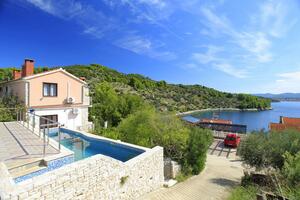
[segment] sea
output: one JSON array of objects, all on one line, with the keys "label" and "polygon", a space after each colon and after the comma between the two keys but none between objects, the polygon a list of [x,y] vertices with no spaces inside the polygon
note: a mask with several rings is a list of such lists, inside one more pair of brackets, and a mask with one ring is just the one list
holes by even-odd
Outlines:
[{"label": "sea", "polygon": [[272,108],[271,110],[259,111],[206,111],[194,113],[190,114],[190,116],[195,117],[200,119],[205,118],[211,118],[216,116],[220,119],[230,120],[235,124],[241,124],[247,126],[247,132],[258,131],[262,130],[267,131],[270,129],[268,127],[270,122],[278,123],[280,119],[280,116],[300,118],[300,102],[291,102],[285,101],[283,102],[274,102],[271,104]]}]

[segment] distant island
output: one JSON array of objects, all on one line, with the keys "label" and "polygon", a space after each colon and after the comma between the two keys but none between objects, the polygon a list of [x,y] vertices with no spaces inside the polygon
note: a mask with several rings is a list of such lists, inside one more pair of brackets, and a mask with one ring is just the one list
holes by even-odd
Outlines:
[{"label": "distant island", "polygon": [[277,101],[300,101],[300,93],[286,93],[276,94],[268,93],[265,93],[261,94],[252,94],[258,97],[268,98],[271,99],[271,100],[276,102]]},{"label": "distant island", "polygon": [[[112,85],[115,90],[119,93],[126,93],[135,94],[140,96],[161,111],[165,111],[184,112],[202,109],[226,108],[247,109],[254,109],[261,110],[270,109],[271,105],[271,100],[263,97],[259,97],[247,94],[238,94],[218,91],[214,89],[199,85],[170,84],[165,81],[156,81],[139,74],[125,74],[99,64],[93,64],[89,65],[58,66],[65,69],[69,72],[78,77],[85,77],[90,86],[91,95],[93,95],[93,90],[98,83],[105,81]],[[12,72],[15,68],[11,67],[9,68],[0,68],[0,81],[12,79]],[[37,73],[53,69],[54,68],[42,67],[35,68],[35,73]]]}]

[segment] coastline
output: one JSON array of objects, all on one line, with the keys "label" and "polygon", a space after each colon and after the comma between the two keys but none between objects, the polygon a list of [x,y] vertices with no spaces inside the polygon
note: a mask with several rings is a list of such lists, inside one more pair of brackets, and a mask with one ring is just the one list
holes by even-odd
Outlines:
[{"label": "coastline", "polygon": [[247,109],[231,108],[212,108],[202,109],[194,110],[183,112],[179,112],[175,115],[179,116],[188,115],[199,112],[216,111],[249,111],[254,112],[261,111],[272,110],[273,108],[271,107],[269,108],[261,109],[253,108]]}]

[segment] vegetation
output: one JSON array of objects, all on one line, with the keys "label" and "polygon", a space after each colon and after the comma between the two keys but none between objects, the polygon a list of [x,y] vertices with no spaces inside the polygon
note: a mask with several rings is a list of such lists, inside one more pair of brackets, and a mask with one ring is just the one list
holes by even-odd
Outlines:
[{"label": "vegetation", "polygon": [[[0,98],[0,121],[4,122],[8,121],[12,121],[12,120],[16,119],[16,116],[14,108],[22,108],[22,106],[18,100],[17,97],[11,96],[12,97],[8,97]],[[11,109],[8,109],[9,108]]]},{"label": "vegetation", "polygon": [[185,160],[188,167],[191,167],[192,173],[193,174],[197,174],[201,172],[204,168],[206,159],[206,154],[209,147],[213,140],[212,135],[210,130],[200,129],[197,127],[195,127],[191,129],[191,134],[190,132],[186,156]]},{"label": "vegetation", "polygon": [[0,82],[3,81],[7,80],[11,80],[12,78],[12,71],[16,68],[0,68]]},{"label": "vegetation", "polygon": [[[96,64],[89,65],[76,65],[63,67],[69,72],[78,77],[86,77],[91,87],[91,92],[95,91],[97,83],[106,82],[113,86],[117,93],[135,94],[138,95],[156,107],[159,111],[177,111],[181,112],[199,109],[212,108],[231,108],[250,109],[248,108],[264,109],[269,108],[271,101],[267,99],[245,94],[234,94],[218,91],[204,86],[196,85],[167,84],[165,81],[155,81],[138,74],[123,74],[104,66]],[[0,81],[12,79],[12,71],[16,68],[2,68],[0,71]],[[46,71],[50,68],[46,67],[39,67],[35,69],[35,73]]]},{"label": "vegetation", "polygon": [[[104,136],[148,147],[159,145],[164,147],[164,155],[179,162],[183,167],[183,176],[191,174],[197,174],[204,168],[207,150],[212,140],[212,135],[210,131],[197,128],[190,127],[175,116],[173,112],[181,112],[191,110],[209,108],[239,108],[243,109],[250,108],[264,109],[270,107],[270,101],[266,99],[260,98],[245,94],[234,94],[222,92],[213,89],[198,85],[183,85],[169,84],[164,81],[155,81],[141,75],[135,74],[124,74],[100,65],[92,64],[87,66],[83,65],[66,66],[66,70],[78,77],[86,77],[89,84],[93,101],[93,106],[90,110],[89,115],[90,120],[94,122],[95,126],[95,133]],[[11,79],[13,67],[9,69],[3,69],[1,79]],[[34,72],[38,73],[48,69],[39,67]],[[103,128],[105,123],[109,124],[107,128]]]},{"label": "vegetation", "polygon": [[[157,111],[154,106],[148,103],[139,96],[132,94],[118,94],[112,86],[108,82],[103,82],[96,85],[93,96],[94,102],[90,112],[90,117],[93,121],[95,125],[95,133],[100,135],[151,148],[158,145],[164,147],[164,155],[181,163],[184,169],[183,175],[192,174],[197,174],[203,169],[206,158],[206,152],[212,140],[212,135],[210,131],[191,127],[178,118],[174,113],[160,112]],[[102,128],[105,121],[109,122],[108,128]]]},{"label": "vegetation", "polygon": [[93,92],[97,84],[104,81],[111,84],[118,94],[135,94],[141,97],[161,111],[177,111],[182,112],[192,110],[210,108],[234,108],[247,109],[251,108],[264,109],[269,108],[271,102],[269,99],[261,98],[245,94],[233,94],[219,91],[199,85],[184,85],[168,84],[164,81],[155,81],[141,75],[135,74],[123,74],[101,65],[94,64],[90,65],[78,65],[63,67],[69,72],[79,77],[86,77],[91,87],[91,91]]},{"label": "vegetation", "polygon": [[237,187],[234,189],[232,191],[228,199],[229,200],[256,200],[256,194],[258,191],[257,187],[251,186],[243,187],[242,185],[241,187]]},{"label": "vegetation", "polygon": [[[262,133],[264,132],[253,133],[246,138],[241,144],[238,150],[238,152],[246,165],[247,164],[251,167],[263,172],[266,173],[267,179],[272,180],[266,182],[269,183],[263,186],[257,183],[254,183],[252,178],[248,176],[243,177],[242,186],[235,189],[229,199],[234,199],[235,193],[242,195],[239,199],[243,199],[242,196],[247,199],[247,191],[251,191],[248,187],[254,187],[258,188],[257,192],[261,189],[285,196],[291,199],[300,199],[300,135],[298,131],[292,129],[279,132]],[[254,199],[256,198],[250,197],[248,199]]]},{"label": "vegetation", "polygon": [[289,155],[294,156],[300,151],[300,135],[298,131],[294,130],[287,130],[280,132],[272,132],[268,134],[262,132],[254,133],[248,136],[247,139],[242,142],[239,149],[240,156],[241,156],[245,163],[258,169],[267,167],[271,167],[281,169],[284,165],[287,156],[286,153]]}]

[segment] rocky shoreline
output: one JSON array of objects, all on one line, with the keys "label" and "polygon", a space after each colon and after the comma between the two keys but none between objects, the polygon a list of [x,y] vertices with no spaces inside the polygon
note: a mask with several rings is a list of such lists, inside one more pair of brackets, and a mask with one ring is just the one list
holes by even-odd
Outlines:
[{"label": "rocky shoreline", "polygon": [[182,112],[177,113],[176,115],[180,116],[183,115],[187,115],[199,112],[214,111],[251,111],[255,112],[260,111],[271,110],[273,109],[271,106],[270,108],[260,109],[255,108],[247,109],[231,108],[211,108],[195,110],[190,111]]}]

